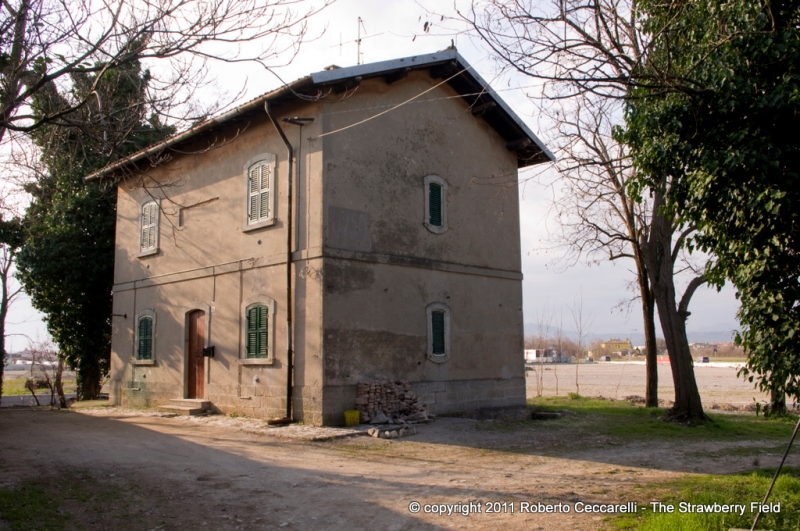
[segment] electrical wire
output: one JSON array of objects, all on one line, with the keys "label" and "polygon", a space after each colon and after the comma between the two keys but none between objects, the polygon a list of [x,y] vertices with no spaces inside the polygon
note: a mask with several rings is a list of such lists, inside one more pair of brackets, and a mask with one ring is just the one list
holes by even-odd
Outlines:
[{"label": "electrical wire", "polygon": [[[529,86],[501,89],[495,90],[488,88],[479,92],[470,93],[453,96],[448,96],[405,102],[409,104],[415,104],[432,102],[469,97],[478,96],[485,94],[495,94],[501,92],[524,89],[527,88],[534,88],[534,85]],[[384,109],[399,105],[401,104],[390,104],[337,111],[325,113],[328,115],[344,114],[368,110],[373,110]],[[339,103],[338,101],[334,103]]]},{"label": "electrical wire", "polygon": [[372,120],[399,108],[415,100],[425,94],[448,82],[473,67],[470,65],[437,84],[405,101],[379,113],[344,127],[325,133],[318,135],[317,138],[328,136],[357,126]]}]

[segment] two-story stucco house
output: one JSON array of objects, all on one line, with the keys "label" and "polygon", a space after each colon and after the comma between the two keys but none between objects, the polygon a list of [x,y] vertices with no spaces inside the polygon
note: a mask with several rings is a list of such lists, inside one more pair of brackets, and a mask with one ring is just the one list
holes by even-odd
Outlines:
[{"label": "two-story stucco house", "polygon": [[432,54],[347,68],[330,68],[298,80],[87,177],[119,182],[110,395],[113,402],[134,405],[163,405],[176,398],[203,401],[218,410],[268,418],[289,416],[310,424],[342,424],[342,411],[353,408],[357,382],[378,378],[409,380],[435,414],[525,404],[520,240],[517,169],[554,159],[550,152],[454,49]]}]

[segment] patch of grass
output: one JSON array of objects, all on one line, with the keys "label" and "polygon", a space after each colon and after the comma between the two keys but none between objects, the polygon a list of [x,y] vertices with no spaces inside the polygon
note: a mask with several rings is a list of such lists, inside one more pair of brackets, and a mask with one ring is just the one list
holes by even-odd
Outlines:
[{"label": "patch of grass", "polygon": [[123,487],[107,480],[85,472],[66,471],[50,477],[39,477],[27,480],[12,487],[0,489],[0,516],[12,531],[59,531],[65,529],[83,529],[80,520],[85,520],[87,513],[91,520],[105,520],[107,515],[112,521],[105,522],[109,528],[117,528],[118,521],[127,514],[128,502]]},{"label": "patch of grass", "polygon": [[45,491],[42,486],[32,480],[15,488],[8,488],[0,489],[0,514],[12,531],[56,531],[64,529],[69,516],[60,512],[57,499]]},{"label": "patch of grass", "polygon": [[665,409],[640,407],[621,400],[602,400],[583,397],[574,398],[566,397],[538,397],[528,401],[531,406],[540,410],[567,410],[571,415],[562,419],[547,422],[559,423],[580,421],[585,429],[599,435],[609,435],[628,441],[659,440],[684,440],[688,442],[712,440],[753,440],[789,438],[797,419],[791,416],[767,418],[750,414],[732,415],[707,414],[711,420],[702,424],[689,426],[662,421]]},{"label": "patch of grass", "polygon": [[[10,375],[3,380],[3,396],[11,396],[30,395],[30,391],[24,386],[28,375],[23,376]],[[72,378],[70,379],[64,379],[63,384],[65,393],[73,393],[76,389],[76,380]],[[49,393],[49,389],[38,389],[36,394],[42,394]]]},{"label": "patch of grass", "polygon": [[[658,485],[653,499],[674,507],[674,513],[653,513],[649,504],[635,515],[621,515],[607,519],[612,529],[634,529],[642,531],[693,531],[697,530],[726,531],[732,528],[750,528],[758,510],[751,513],[751,502],[762,500],[775,470],[760,470],[752,473],[727,476],[696,476],[684,478],[667,484]],[[795,531],[800,528],[800,470],[784,467],[767,503],[780,503],[780,512],[762,514],[757,529],[769,529],[773,531]],[[706,505],[745,504],[744,514],[681,512],[680,502]]]},{"label": "patch of grass", "polygon": [[712,457],[724,458],[730,456],[749,456],[772,455],[782,455],[786,448],[786,443],[781,445],[767,446],[760,445],[758,446],[746,446],[742,447],[726,448],[723,455],[715,451],[705,451],[689,452],[685,454],[689,457],[705,458]]}]

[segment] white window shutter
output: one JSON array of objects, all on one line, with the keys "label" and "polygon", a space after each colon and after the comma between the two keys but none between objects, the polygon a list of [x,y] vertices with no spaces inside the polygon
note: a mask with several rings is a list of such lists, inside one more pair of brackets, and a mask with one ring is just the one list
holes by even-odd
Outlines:
[{"label": "white window shutter", "polygon": [[266,160],[258,163],[249,170],[248,179],[248,223],[253,224],[269,219],[271,217],[270,206],[270,181],[272,174],[272,164]]},{"label": "white window shutter", "polygon": [[156,247],[158,212],[157,210],[158,206],[156,202],[151,202],[143,205],[141,212],[141,230],[140,251],[146,251],[155,249]]}]

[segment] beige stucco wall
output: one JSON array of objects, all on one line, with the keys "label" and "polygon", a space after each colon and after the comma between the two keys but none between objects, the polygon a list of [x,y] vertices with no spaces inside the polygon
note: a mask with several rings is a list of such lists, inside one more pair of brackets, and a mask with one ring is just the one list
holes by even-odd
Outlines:
[{"label": "beige stucco wall", "polygon": [[[353,407],[356,382],[374,378],[409,379],[437,414],[525,404],[524,380],[520,245],[516,156],[505,148],[504,141],[486,122],[472,116],[466,104],[445,84],[419,98],[438,100],[434,103],[410,103],[372,121],[323,138],[325,175],[324,188],[326,251],[325,265],[324,320],[324,422],[339,423],[342,411]],[[415,71],[403,80],[389,86],[381,79],[365,80],[351,99],[326,103],[323,130],[334,131],[375,114],[378,107],[407,100],[436,84],[425,71]],[[448,304],[451,314],[451,358],[443,364],[427,359],[427,305],[436,302]],[[424,226],[425,204],[424,178],[433,174],[447,181],[447,231],[435,235]],[[344,210],[351,219],[359,219],[366,234],[343,238],[340,218]]]},{"label": "beige stucco wall", "polygon": [[[166,404],[170,398],[186,397],[186,313],[197,308],[210,312],[208,340],[216,349],[215,358],[206,361],[206,396],[219,410],[265,417],[285,415],[286,375],[286,276],[287,153],[285,146],[266,116],[217,132],[212,138],[196,143],[194,155],[177,156],[166,164],[120,184],[118,196],[114,313],[129,316],[113,318],[111,395],[124,404],[147,406]],[[301,164],[295,170],[295,249],[295,264],[292,271],[295,294],[295,417],[319,424],[321,417],[321,286],[306,271],[323,269],[318,257],[309,259],[308,247],[321,248],[320,223],[308,224],[307,219],[321,218],[321,182],[321,151],[305,140],[301,146],[297,126],[283,124]],[[246,205],[245,164],[261,153],[276,153],[276,224],[248,232],[242,230]],[[241,331],[242,302],[254,296],[266,296],[276,302],[276,312],[271,318],[275,336],[270,346],[276,361],[270,366],[239,365],[243,339]],[[138,257],[139,207],[151,195],[161,199],[159,250],[154,256]],[[155,365],[133,365],[135,315],[144,308],[156,311]],[[314,116],[319,106],[307,105],[303,108],[286,108],[286,114]],[[313,135],[316,125],[309,124],[303,129]],[[209,141],[216,143],[206,151]]]},{"label": "beige stucco wall", "polygon": [[[329,136],[319,136],[376,114],[376,107],[402,102],[438,83],[421,70],[390,86],[381,79],[367,80],[350,96],[330,94],[323,103],[280,108],[280,116],[316,116],[318,121],[304,127],[282,124],[299,160],[295,183],[294,284],[295,418],[311,424],[342,424],[342,411],[353,408],[356,382],[374,378],[409,379],[436,414],[525,404],[517,169],[516,156],[505,148],[503,139],[481,119],[473,117],[464,102],[445,84],[422,97],[437,102],[408,104],[382,117]],[[209,343],[216,346],[216,358],[207,361],[206,396],[218,410],[262,417],[284,416],[285,408],[286,362],[286,309],[285,276],[287,152],[271,123],[263,117],[203,136],[190,147],[196,154],[179,156],[146,174],[148,190],[161,199],[160,248],[156,256],[138,257],[139,209],[148,194],[134,178],[119,187],[114,313],[129,316],[113,318],[111,396],[124,404],[153,406],[186,395],[186,312],[196,308],[210,312]],[[266,152],[277,154],[277,223],[252,232],[242,232],[246,193],[244,166],[255,155]],[[257,294],[275,300],[274,337],[275,364],[268,366],[240,365],[242,302]],[[427,304],[442,302],[450,308],[451,356],[444,364],[427,359]],[[435,235],[424,226],[424,178],[433,174],[447,182],[447,231]],[[135,315],[144,308],[156,311],[155,365],[132,364]]]}]

